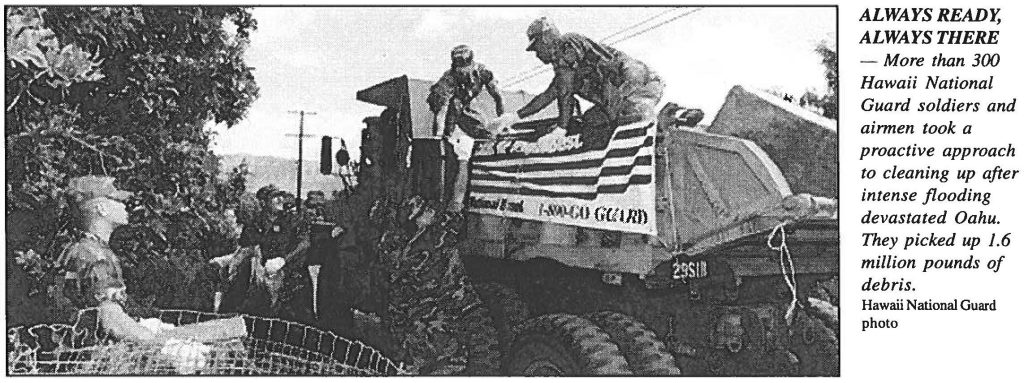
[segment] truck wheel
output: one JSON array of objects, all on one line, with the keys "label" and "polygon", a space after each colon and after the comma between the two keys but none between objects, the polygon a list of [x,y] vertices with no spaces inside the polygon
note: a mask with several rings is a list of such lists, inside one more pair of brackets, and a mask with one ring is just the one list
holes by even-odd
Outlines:
[{"label": "truck wheel", "polygon": [[518,327],[525,323],[528,318],[528,311],[526,306],[515,291],[508,287],[499,283],[490,282],[473,285],[490,314],[494,327],[497,331],[497,339],[502,355],[507,355],[509,349]]},{"label": "truck wheel", "polygon": [[648,376],[669,375],[681,375],[680,370],[676,364],[675,359],[667,350],[663,342],[641,322],[621,313],[607,311],[588,315],[587,317],[610,335],[613,342],[617,345],[624,355],[632,372],[636,375]]},{"label": "truck wheel", "polygon": [[838,346],[838,340],[835,333],[819,319],[810,316],[801,311],[797,316],[791,328],[789,343],[789,349],[798,359],[799,374],[803,376],[838,376],[839,351]]},{"label": "truck wheel", "polygon": [[507,374],[517,376],[584,376],[607,375],[630,375],[627,362],[609,336],[592,322],[572,314],[550,314],[532,319],[526,322],[513,343],[507,361]]}]

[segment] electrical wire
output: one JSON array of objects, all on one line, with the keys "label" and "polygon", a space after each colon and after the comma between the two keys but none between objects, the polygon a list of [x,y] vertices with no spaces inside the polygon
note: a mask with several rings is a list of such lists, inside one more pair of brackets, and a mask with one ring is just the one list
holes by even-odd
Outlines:
[{"label": "electrical wire", "polygon": [[[603,43],[614,37],[634,28],[638,27],[655,19],[676,10],[682,8],[672,8],[653,16],[647,18],[639,22],[623,28],[599,40],[599,42]],[[523,80],[536,76],[545,71],[547,64],[542,63],[524,71],[522,71],[509,79],[511,81],[510,85],[519,83]]]},{"label": "electrical wire", "polygon": [[[703,9],[701,8],[696,8],[680,14],[661,22],[606,44],[611,45],[617,44],[646,33],[680,19]],[[548,64],[541,64],[521,73],[504,85],[506,87],[524,82],[549,70]],[[674,8],[643,20],[620,30],[607,36],[599,41],[603,43],[615,36],[622,34],[629,30],[647,23],[679,8]]]},{"label": "electrical wire", "polygon": [[642,30],[610,43],[607,44],[613,45],[624,41],[643,34],[665,25],[675,21],[683,17],[688,16],[703,9],[701,8],[696,8],[690,11],[682,13],[678,15],[660,23],[654,25],[646,29]]},{"label": "electrical wire", "polygon": [[669,9],[654,16],[645,19],[639,22],[624,28],[623,28],[616,32],[602,38],[599,42],[603,43],[609,40],[613,37],[623,33],[629,30],[640,26],[650,21],[679,9],[685,9],[680,7],[674,7]]}]

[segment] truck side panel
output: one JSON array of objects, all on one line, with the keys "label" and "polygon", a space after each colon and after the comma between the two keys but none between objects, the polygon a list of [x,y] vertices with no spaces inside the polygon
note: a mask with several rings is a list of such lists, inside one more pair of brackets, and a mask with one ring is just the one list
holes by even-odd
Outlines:
[{"label": "truck side panel", "polygon": [[794,194],[805,193],[828,198],[838,198],[838,144],[837,123],[768,93],[736,85],[729,93],[722,107],[709,128],[709,132],[749,139],[765,151],[786,177]]},{"label": "truck side panel", "polygon": [[658,152],[657,167],[659,237],[669,249],[677,250],[732,227],[780,205],[783,198],[791,194],[787,183],[781,172],[760,148],[746,140],[688,129],[674,129],[663,133]]}]

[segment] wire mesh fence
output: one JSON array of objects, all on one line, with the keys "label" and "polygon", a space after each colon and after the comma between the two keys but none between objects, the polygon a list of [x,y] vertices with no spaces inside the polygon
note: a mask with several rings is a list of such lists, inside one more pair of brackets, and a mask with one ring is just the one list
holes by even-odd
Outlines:
[{"label": "wire mesh fence", "polygon": [[234,316],[186,310],[162,310],[159,317],[162,322],[176,326],[183,326],[240,316],[245,323],[246,335],[217,340],[189,339],[173,339],[159,345],[150,345],[113,339],[102,330],[95,309],[81,310],[73,324],[44,324],[14,327],[7,330],[8,375],[302,375],[399,375],[404,373],[400,366],[371,347],[359,341],[345,339],[332,333],[302,324],[278,319],[241,315]]}]

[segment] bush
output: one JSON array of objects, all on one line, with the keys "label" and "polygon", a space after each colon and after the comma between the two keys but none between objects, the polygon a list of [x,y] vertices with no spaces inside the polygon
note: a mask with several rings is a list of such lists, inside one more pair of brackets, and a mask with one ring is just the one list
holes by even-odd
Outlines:
[{"label": "bush", "polygon": [[148,232],[132,243],[118,243],[128,285],[136,287],[134,294],[166,290],[166,283],[182,284],[193,278],[189,276],[227,234],[221,212],[236,203],[244,189],[244,170],[224,180],[218,177],[218,159],[208,148],[213,134],[206,128],[208,123],[238,124],[259,93],[251,70],[242,58],[256,23],[247,9],[236,7],[6,7],[5,93],[7,218],[25,216],[27,224],[8,225],[8,258],[20,257],[19,265],[36,281],[28,293],[46,292],[57,274],[56,260],[64,246],[78,238],[63,198],[68,179],[90,173],[115,176],[121,188],[136,193],[129,230]]}]

